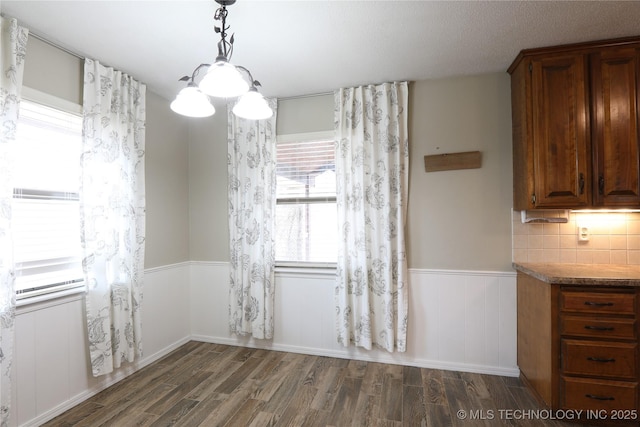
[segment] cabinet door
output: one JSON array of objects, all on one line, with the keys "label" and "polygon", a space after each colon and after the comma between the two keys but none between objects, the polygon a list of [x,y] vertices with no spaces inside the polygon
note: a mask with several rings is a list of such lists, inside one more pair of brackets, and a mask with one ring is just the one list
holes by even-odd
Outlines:
[{"label": "cabinet door", "polygon": [[594,163],[595,169],[593,185],[595,189],[594,196],[595,205],[604,206],[640,206],[640,155],[638,135],[638,91],[639,55],[637,50],[628,48],[604,50],[591,56],[593,105],[592,120],[593,125]]},{"label": "cabinet door", "polygon": [[588,206],[590,202],[591,181],[590,176],[590,162],[589,125],[588,120],[586,71],[585,58],[582,54],[569,54],[535,59],[531,63],[532,134],[534,157],[534,175],[535,207],[557,207],[567,208]]}]

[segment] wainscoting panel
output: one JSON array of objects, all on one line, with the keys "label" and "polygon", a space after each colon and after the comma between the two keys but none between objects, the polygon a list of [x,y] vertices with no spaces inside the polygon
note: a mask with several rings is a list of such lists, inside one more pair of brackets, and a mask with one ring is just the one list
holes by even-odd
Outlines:
[{"label": "wainscoting panel", "polygon": [[82,293],[17,308],[16,324],[12,426],[37,426],[63,412],[146,365],[160,358],[191,339],[209,342],[424,367],[513,376],[519,375],[516,363],[516,277],[513,272],[478,272],[470,271],[410,270],[410,316],[407,352],[402,354],[343,347],[336,343],[334,321],[334,271],[330,269],[286,269],[276,272],[275,339],[263,341],[233,336],[228,331],[228,262],[188,262],[146,270],[143,311],[144,357],[137,363],[126,365],[111,375],[95,379],[90,373],[84,328],[84,301]]},{"label": "wainscoting panel", "polygon": [[513,376],[520,374],[516,364],[516,275],[512,272],[426,270],[410,269],[410,315],[407,352],[403,354],[379,350],[367,351],[351,347],[345,348],[336,343],[334,323],[334,272],[330,269],[319,270],[283,269],[276,272],[275,331],[273,340],[259,340],[231,335],[228,329],[228,263],[194,262],[191,268],[191,330],[193,339],[210,342],[304,353],[443,369]]},{"label": "wainscoting panel", "polygon": [[190,264],[186,262],[179,264],[166,266],[145,270],[145,285],[143,299],[143,341],[145,358],[152,357],[157,358],[156,353],[166,353],[166,347],[176,343],[189,341],[190,333],[190,323],[189,319],[190,303]]},{"label": "wainscoting panel", "polygon": [[16,341],[14,351],[11,426],[36,426],[50,419],[139,369],[165,355],[190,339],[189,308],[189,263],[182,263],[146,270],[143,305],[143,334],[144,357],[138,362],[124,366],[112,374],[98,378],[91,376],[86,340],[84,314],[84,297],[81,293],[18,307],[15,328]]},{"label": "wainscoting panel", "polygon": [[190,311],[191,331],[192,336],[203,337],[228,337],[228,296],[229,268],[228,263],[214,262],[198,262],[191,262],[191,299],[191,307]]},{"label": "wainscoting panel", "polygon": [[81,345],[77,346],[79,339],[83,339],[84,331],[82,317],[83,307],[82,296],[75,296],[27,307],[18,308],[15,330],[16,336],[13,367],[15,372],[13,387],[14,394],[12,415],[17,417],[18,425],[40,414],[47,412],[72,396],[79,394],[96,384],[95,380],[87,375],[88,357],[85,347]]}]

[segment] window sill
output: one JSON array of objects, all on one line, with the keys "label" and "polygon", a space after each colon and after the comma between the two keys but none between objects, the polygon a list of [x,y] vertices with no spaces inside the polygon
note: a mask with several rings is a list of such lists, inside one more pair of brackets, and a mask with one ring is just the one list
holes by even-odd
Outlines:
[{"label": "window sill", "polygon": [[16,314],[24,313],[41,309],[50,306],[58,305],[73,300],[82,298],[82,297],[85,292],[85,285],[81,286],[40,295],[16,300]]}]

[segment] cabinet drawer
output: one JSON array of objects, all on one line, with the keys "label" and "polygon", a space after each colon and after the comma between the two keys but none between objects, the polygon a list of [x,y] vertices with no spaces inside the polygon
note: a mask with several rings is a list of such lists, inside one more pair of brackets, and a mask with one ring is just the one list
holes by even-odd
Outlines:
[{"label": "cabinet drawer", "polygon": [[635,294],[625,293],[609,293],[587,292],[562,291],[560,297],[560,306],[562,311],[567,311],[587,313],[597,313],[620,314],[634,315],[636,305],[635,301],[636,297]]},{"label": "cabinet drawer", "polygon": [[637,409],[638,387],[637,383],[633,382],[602,380],[597,380],[578,378],[562,377],[562,387],[563,389],[561,406],[566,409],[599,410],[607,410],[608,413],[613,410],[633,410]]},{"label": "cabinet drawer", "polygon": [[591,317],[563,315],[561,318],[560,331],[562,335],[568,335],[588,337],[599,337],[615,339],[623,339],[636,340],[636,321],[632,319],[609,318],[603,317]]},{"label": "cabinet drawer", "polygon": [[570,374],[596,376],[623,378],[635,379],[637,371],[636,352],[637,354],[637,344],[632,343],[601,342],[563,339],[562,342],[562,369],[565,374]]}]

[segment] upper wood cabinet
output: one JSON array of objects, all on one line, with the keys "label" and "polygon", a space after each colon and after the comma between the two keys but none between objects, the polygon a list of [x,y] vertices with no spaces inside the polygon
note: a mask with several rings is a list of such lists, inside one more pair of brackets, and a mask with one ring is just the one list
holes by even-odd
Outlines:
[{"label": "upper wood cabinet", "polygon": [[531,64],[532,140],[533,146],[534,184],[535,206],[540,207],[588,206],[590,187],[588,180],[589,172],[589,136],[587,130],[587,97],[585,59],[582,54],[554,56],[532,59]]},{"label": "upper wood cabinet", "polygon": [[640,207],[640,164],[638,104],[640,80],[640,38],[632,38],[522,51],[509,69],[512,86],[513,153],[514,161],[514,208],[518,210],[542,208],[635,207]]},{"label": "upper wood cabinet", "polygon": [[594,206],[640,206],[640,185],[639,164],[640,158],[638,120],[639,67],[640,51],[635,48],[619,48],[599,51],[591,55],[592,107],[592,140],[594,144],[593,156],[594,168]]}]

